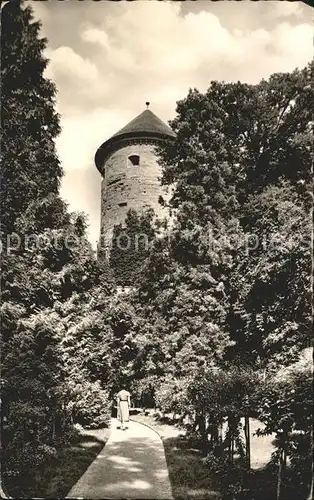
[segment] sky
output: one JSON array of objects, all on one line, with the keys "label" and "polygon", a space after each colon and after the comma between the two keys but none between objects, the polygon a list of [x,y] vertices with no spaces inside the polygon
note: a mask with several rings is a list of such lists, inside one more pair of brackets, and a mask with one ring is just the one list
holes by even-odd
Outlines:
[{"label": "sky", "polygon": [[245,0],[240,2],[200,0],[174,1],[141,0],[131,1],[56,0],[33,1],[28,2],[33,8],[35,19],[42,21],[42,33],[48,40],[46,55],[50,61],[45,75],[54,81],[57,87],[57,110],[60,114],[62,131],[56,142],[57,150],[65,172],[60,194],[68,203],[71,211],[83,211],[88,215],[90,240],[94,247],[99,236],[100,220],[100,195],[101,177],[94,164],[94,154],[102,143],[145,109],[145,101],[151,101],[150,109],[166,122],[175,117],[176,102],[187,95],[189,87],[205,91],[213,80],[240,81],[254,84],[276,72],[289,72],[297,67],[302,68],[313,58],[313,43],[312,8],[300,2],[272,1],[252,2]]}]

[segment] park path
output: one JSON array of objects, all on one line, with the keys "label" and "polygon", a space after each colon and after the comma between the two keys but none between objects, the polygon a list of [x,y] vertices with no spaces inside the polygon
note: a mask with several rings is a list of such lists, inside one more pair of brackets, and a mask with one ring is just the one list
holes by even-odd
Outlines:
[{"label": "park path", "polygon": [[164,451],[163,444],[159,435],[148,427],[133,421],[128,422],[129,427],[123,432],[118,426],[117,419],[112,419],[111,426],[111,433],[107,443],[79,480],[70,491],[66,498],[87,499],[118,499],[122,500],[135,499],[173,500]]}]

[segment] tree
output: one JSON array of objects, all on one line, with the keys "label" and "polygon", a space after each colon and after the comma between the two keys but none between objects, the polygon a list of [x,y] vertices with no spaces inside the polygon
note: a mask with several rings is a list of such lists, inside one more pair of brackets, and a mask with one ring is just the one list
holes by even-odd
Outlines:
[{"label": "tree", "polygon": [[[186,98],[177,103],[177,117],[170,123],[176,134],[175,142],[160,149],[159,155],[163,168],[163,183],[175,186],[169,204],[175,218],[167,234],[156,240],[145,264],[137,299],[146,322],[142,373],[164,377],[165,404],[169,406],[168,376],[176,387],[179,379],[186,381],[191,375],[219,368],[226,377],[230,366],[235,365],[244,370],[256,370],[254,377],[274,372],[283,364],[290,365],[310,342],[310,265],[311,155],[310,138],[313,110],[313,62],[305,68],[285,74],[276,74],[256,85],[213,82],[204,94],[195,89],[190,91]],[[194,388],[195,406],[199,400],[200,415],[203,410],[203,394],[211,389],[212,381],[196,379]],[[228,394],[224,393],[224,399],[217,406],[222,413],[227,411]],[[237,411],[246,413],[247,407],[245,401]],[[200,426],[205,433],[204,414]]]},{"label": "tree", "polygon": [[[275,184],[282,177],[298,186],[299,193],[306,193],[310,187],[310,172],[311,150],[310,146],[311,120],[313,109],[313,62],[301,70],[296,70],[291,73],[278,73],[271,76],[268,81],[262,80],[257,86],[240,83],[211,82],[209,89],[203,94],[196,90],[190,90],[188,96],[177,104],[177,116],[171,124],[177,135],[176,143],[168,147],[162,157],[165,169],[164,176],[164,183],[178,182],[172,204],[193,198],[196,192],[200,193],[199,205],[206,196],[210,195],[209,206],[214,202],[219,203],[221,192],[238,188],[242,195],[237,197],[238,202],[245,203],[247,192],[260,193],[268,183]],[[229,180],[234,179],[234,183],[221,184],[220,189],[216,190],[217,184],[208,182],[209,167],[215,170],[213,174],[219,182],[221,169],[229,165]]]},{"label": "tree", "polygon": [[270,185],[259,195],[250,197],[245,207],[245,216],[248,226],[246,248],[240,249],[238,261],[230,281],[230,286],[232,297],[232,307],[230,311],[229,322],[235,326],[233,335],[237,340],[239,357],[245,357],[252,364],[258,363],[260,367],[277,370],[279,365],[292,363],[297,358],[301,350],[309,345],[311,337],[310,269],[311,264],[310,247],[310,222],[309,213],[295,188],[288,181],[277,185]]},{"label": "tree", "polygon": [[[39,37],[40,24],[33,21],[31,9],[14,0],[3,7],[1,12],[3,29],[2,75],[3,162],[1,184],[3,253],[2,257],[1,292],[2,345],[1,358],[3,384],[2,389],[2,404],[3,478],[8,489],[15,496],[37,496],[33,489],[32,478],[41,463],[47,463],[58,447],[66,443],[73,434],[73,423],[70,410],[71,402],[77,403],[77,388],[74,389],[64,362],[65,350],[60,340],[67,331],[59,313],[60,305],[77,294],[89,300],[88,291],[103,279],[93,251],[86,237],[86,222],[82,214],[70,214],[58,191],[62,170],[55,151],[54,140],[59,131],[59,118],[54,109],[55,86],[42,75],[48,61],[41,54],[47,42]],[[80,396],[89,387],[97,410],[108,417],[108,399],[106,392],[87,377],[81,377]],[[95,406],[89,399],[86,404],[95,419]],[[105,407],[99,404],[100,398]]]},{"label": "tree", "polygon": [[[310,318],[309,282],[310,270],[310,166],[311,162],[310,135],[312,121],[313,63],[305,68],[285,74],[276,74],[256,85],[212,82],[208,90],[203,94],[196,90],[190,90],[188,96],[177,104],[177,116],[171,124],[176,133],[176,142],[159,151],[164,172],[163,183],[176,185],[169,205],[176,211],[176,221],[172,235],[173,258],[185,265],[206,264],[213,277],[225,289],[227,313],[227,329],[236,345],[229,350],[229,354],[253,364],[260,358],[267,362],[285,348],[287,361],[309,342]],[[217,266],[209,266],[211,259]]]},{"label": "tree", "polygon": [[30,7],[23,7],[21,2],[14,0],[5,5],[1,11],[2,21],[1,91],[2,97],[2,152],[1,191],[2,215],[1,222],[2,234],[6,235],[16,230],[16,224],[31,204],[42,203],[44,198],[57,195],[63,170],[56,155],[54,140],[60,131],[59,118],[54,108],[56,90],[52,82],[42,76],[48,61],[43,55],[47,40],[39,37],[40,23],[34,21]]},{"label": "tree", "polygon": [[311,488],[312,468],[312,457],[313,397],[312,349],[302,355],[298,361],[281,370],[274,376],[268,379],[266,385],[263,389],[259,409],[260,420],[265,424],[264,434],[275,433],[277,437],[277,446],[276,461],[278,465],[277,482],[277,500],[281,498],[283,482],[286,478],[287,459],[289,456],[291,462],[290,487],[297,487],[297,492],[305,498]]},{"label": "tree", "polygon": [[110,251],[110,255],[109,264],[113,272],[117,285],[128,286],[136,286],[140,280],[142,267],[149,253],[149,250],[155,236],[155,230],[153,226],[154,213],[151,208],[145,212],[140,214],[133,210],[130,210],[123,225],[121,224],[114,227],[114,229]]}]

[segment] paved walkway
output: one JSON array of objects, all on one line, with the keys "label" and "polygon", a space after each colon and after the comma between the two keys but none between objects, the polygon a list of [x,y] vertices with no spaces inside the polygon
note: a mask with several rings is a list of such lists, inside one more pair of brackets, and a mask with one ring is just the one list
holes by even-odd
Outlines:
[{"label": "paved walkway", "polygon": [[134,499],[173,500],[162,442],[158,434],[151,429],[141,424],[131,421],[128,428],[124,431],[118,428],[118,421],[114,418],[111,424],[112,428],[111,435],[105,446],[83,475],[70,491],[66,498],[87,499],[118,499],[123,500]]}]

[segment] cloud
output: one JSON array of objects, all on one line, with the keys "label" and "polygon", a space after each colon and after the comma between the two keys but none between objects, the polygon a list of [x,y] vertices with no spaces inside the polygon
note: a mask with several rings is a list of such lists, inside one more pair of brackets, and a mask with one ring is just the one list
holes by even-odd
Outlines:
[{"label": "cloud", "polygon": [[118,130],[133,117],[117,110],[109,111],[102,109],[97,109],[89,113],[71,116],[63,116],[61,120],[62,128],[62,133],[56,140],[56,144],[65,172],[60,193],[63,198],[70,203],[70,211],[83,211],[88,214],[90,223],[89,234],[90,239],[93,244],[97,241],[99,234],[100,210],[100,196],[101,176],[95,166],[94,161],[94,156],[97,149],[102,143],[112,135],[112,130]]},{"label": "cloud", "polygon": [[277,54],[287,55],[291,57],[293,63],[297,64],[298,61],[303,61],[303,65],[312,58],[313,54],[313,44],[312,46],[313,31],[312,26],[308,24],[302,24],[292,27],[287,21],[278,25],[273,32],[273,37]]},{"label": "cloud", "polygon": [[62,192],[73,208],[82,207],[89,213],[93,241],[98,233],[100,216],[99,201],[100,178],[93,163],[94,154],[99,145],[143,110],[145,101],[152,101],[151,109],[165,121],[174,117],[176,101],[183,98],[191,86],[205,92],[211,80],[240,81],[255,83],[275,72],[291,71],[296,67],[303,67],[313,56],[311,22],[309,16],[310,9],[297,2],[244,2],[235,4],[222,2],[176,2],[139,1],[131,2],[48,2],[43,6],[34,1],[37,16],[42,17],[44,32],[49,41],[47,53],[50,61],[46,74],[56,83],[58,90],[58,110],[61,114],[62,133],[56,142],[59,154],[66,172]]},{"label": "cloud", "polygon": [[67,46],[61,46],[54,50],[48,49],[45,52],[45,56],[49,59],[49,63],[45,72],[45,76],[56,82],[58,90],[58,108],[63,115],[75,114],[81,110],[82,106],[88,108],[95,108],[96,99],[105,99],[109,87],[103,79],[95,63],[88,58],[84,58],[73,49]]},{"label": "cloud", "polygon": [[99,75],[97,67],[91,61],[84,59],[71,48],[69,47],[62,46],[53,51],[47,51],[47,56],[51,61],[48,71],[52,73],[55,78],[58,78],[64,76],[72,80],[77,79],[89,82],[96,80]]},{"label": "cloud", "polygon": [[[81,37],[86,43],[99,49],[94,54],[94,60],[98,66],[102,57],[106,62],[106,76],[112,83],[113,92],[118,76],[125,81],[120,81],[117,89],[123,90],[118,98],[122,104],[131,97],[132,103],[139,102],[146,86],[153,94],[158,93],[159,86],[182,87],[183,82],[187,90],[189,86],[196,86],[202,89],[207,88],[211,79],[223,79],[231,81],[241,79],[254,84],[262,78],[266,78],[274,71],[288,71],[299,65],[304,66],[312,54],[312,29],[309,24],[293,25],[285,21],[268,30],[261,28],[252,30],[248,27],[244,30],[227,30],[217,16],[208,11],[180,15],[180,6],[172,2],[137,2],[130,7],[123,7],[115,17],[109,17],[103,20],[102,27],[87,27],[81,33]],[[127,85],[128,93],[123,92]],[[279,17],[278,8],[275,12]]]},{"label": "cloud", "polygon": [[91,28],[84,30],[81,35],[83,39],[84,40],[91,43],[97,43],[99,44],[106,49],[110,48],[110,42],[109,37],[106,32],[103,31],[99,29],[94,28]]},{"label": "cloud", "polygon": [[49,22],[49,10],[45,4],[44,2],[35,2],[37,3],[32,2],[31,5],[33,11],[35,16],[34,15],[35,18],[40,20],[42,24],[42,30],[44,34],[44,28],[45,24]]},{"label": "cloud", "polygon": [[97,149],[102,143],[112,135],[112,130],[118,130],[124,126],[126,120],[131,118],[118,110],[108,111],[101,109],[96,109],[89,113],[78,115],[62,117],[62,133],[56,140],[56,145],[59,153],[62,159],[65,170],[83,169],[94,164],[94,156]]},{"label": "cloud", "polygon": [[85,212],[88,217],[89,227],[88,231],[90,240],[94,245],[99,237],[100,209],[101,177],[94,165],[91,163],[86,167],[79,169],[66,170],[63,180],[60,193],[63,198],[70,202],[70,211]]},{"label": "cloud", "polygon": [[302,6],[300,2],[290,1],[283,1],[279,2],[277,1],[275,2],[271,2],[270,6],[273,17],[280,18],[288,17],[293,16],[297,18],[301,18],[302,16]]}]

